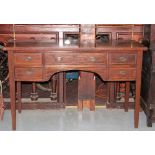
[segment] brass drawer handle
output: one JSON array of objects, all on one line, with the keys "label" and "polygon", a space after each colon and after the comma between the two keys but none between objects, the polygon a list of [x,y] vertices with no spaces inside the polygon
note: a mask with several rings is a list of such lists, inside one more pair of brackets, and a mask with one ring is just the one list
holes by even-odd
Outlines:
[{"label": "brass drawer handle", "polygon": [[33,71],[31,70],[27,70],[26,73],[28,75],[32,75]]},{"label": "brass drawer handle", "polygon": [[32,59],[32,57],[30,56],[27,57],[23,60],[27,61],[31,61]]},{"label": "brass drawer handle", "polygon": [[119,74],[122,75],[126,75],[127,72],[125,71],[120,71]]},{"label": "brass drawer handle", "polygon": [[90,57],[90,61],[95,62],[96,60],[96,58],[94,57]]},{"label": "brass drawer handle", "polygon": [[57,61],[59,62],[62,61],[62,57],[57,57]]},{"label": "brass drawer handle", "polygon": [[35,40],[35,37],[30,37],[30,39]]},{"label": "brass drawer handle", "polygon": [[118,59],[122,62],[124,62],[128,59],[127,58],[122,56]]}]

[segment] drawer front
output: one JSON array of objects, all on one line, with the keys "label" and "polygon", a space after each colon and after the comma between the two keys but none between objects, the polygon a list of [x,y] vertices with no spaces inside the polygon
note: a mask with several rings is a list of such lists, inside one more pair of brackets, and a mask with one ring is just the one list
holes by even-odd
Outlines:
[{"label": "drawer front", "polygon": [[48,65],[66,64],[76,64],[80,65],[83,64],[81,65],[88,64],[106,64],[107,62],[107,58],[105,57],[107,57],[106,53],[101,54],[95,53],[94,54],[90,53],[71,53],[63,54],[65,53],[54,54],[49,53],[45,54],[45,64]]},{"label": "drawer front", "polygon": [[136,64],[136,54],[131,54],[127,53],[123,54],[125,53],[110,53],[109,56],[109,64]]},{"label": "drawer front", "polygon": [[35,81],[33,80],[38,81],[42,80],[42,68],[15,68],[15,76],[16,80],[25,81]]},{"label": "drawer front", "polygon": [[109,80],[129,80],[127,79],[131,80],[134,80],[136,77],[136,69],[126,69],[122,68],[118,69],[112,68],[113,69],[109,69]]},{"label": "drawer front", "polygon": [[36,66],[42,66],[42,54],[40,53],[15,53],[14,56],[14,61],[15,65],[29,66],[33,66],[31,65]]},{"label": "drawer front", "polygon": [[33,33],[25,34],[18,34],[17,32],[16,36],[16,40],[25,41],[25,40],[28,41],[37,41],[52,42],[57,42],[58,38],[58,33],[54,32],[49,33],[51,34],[37,34]]}]

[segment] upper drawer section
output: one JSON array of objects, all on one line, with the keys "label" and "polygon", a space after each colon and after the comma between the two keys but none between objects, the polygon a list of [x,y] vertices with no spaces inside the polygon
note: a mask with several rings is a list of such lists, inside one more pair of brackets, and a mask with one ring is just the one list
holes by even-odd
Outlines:
[{"label": "upper drawer section", "polygon": [[36,66],[42,66],[42,54],[40,53],[15,53],[14,56],[14,61],[15,65],[28,66],[33,66],[31,65]]},{"label": "upper drawer section", "polygon": [[52,32],[54,33],[46,34],[32,34],[34,33],[28,34],[16,34],[16,36],[15,36],[17,41],[33,41],[48,42],[55,42],[53,43],[58,42],[58,33],[54,32],[56,33]]},{"label": "upper drawer section", "polygon": [[136,53],[132,54],[134,53],[110,53],[109,56],[109,64],[136,64]]},{"label": "upper drawer section", "polygon": [[81,64],[83,65],[88,64],[92,65],[90,64],[106,64],[107,62],[107,58],[105,57],[107,57],[106,53],[98,54],[100,53],[92,53],[94,54],[90,53],[45,53],[45,64],[48,65],[52,65],[69,64],[76,64],[81,65]]}]

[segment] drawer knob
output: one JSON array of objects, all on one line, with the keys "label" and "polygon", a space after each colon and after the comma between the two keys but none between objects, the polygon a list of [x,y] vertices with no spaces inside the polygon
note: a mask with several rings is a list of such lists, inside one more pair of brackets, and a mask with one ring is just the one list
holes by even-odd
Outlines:
[{"label": "drawer knob", "polygon": [[62,57],[57,57],[57,61],[59,62],[62,61]]},{"label": "drawer knob", "polygon": [[118,59],[122,62],[124,62],[128,59],[127,58],[122,56]]},{"label": "drawer knob", "polygon": [[29,56],[24,59],[27,61],[31,61],[33,59],[31,58],[33,57]]},{"label": "drawer knob", "polygon": [[90,57],[90,61],[95,62],[96,60],[96,58],[94,57]]},{"label": "drawer knob", "polygon": [[120,73],[119,71],[120,75],[126,75],[126,71],[120,71]]}]

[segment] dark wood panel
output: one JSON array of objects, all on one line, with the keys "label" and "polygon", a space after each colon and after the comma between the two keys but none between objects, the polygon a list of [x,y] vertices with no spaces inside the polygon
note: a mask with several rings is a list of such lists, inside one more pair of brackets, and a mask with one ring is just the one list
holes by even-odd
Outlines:
[{"label": "dark wood panel", "polygon": [[96,79],[94,73],[85,72],[81,71],[79,76],[78,83],[78,106],[79,110],[81,110],[85,107],[89,108],[89,109],[94,111],[95,109],[95,96],[96,84],[95,86],[96,82]]},{"label": "dark wood panel", "polygon": [[0,34],[13,34],[13,25],[11,24],[0,24]]},{"label": "dark wood panel", "polygon": [[141,106],[142,106],[144,111],[146,114],[147,121],[147,125],[151,127],[152,126],[152,122],[154,122],[155,112],[155,87],[154,89],[155,81],[155,45],[155,25],[153,24],[149,25],[145,25],[144,33],[145,39],[147,43],[147,46],[149,46],[149,50],[145,53],[143,55],[143,65],[142,78],[142,82],[141,97],[142,95],[141,102]]},{"label": "dark wood panel", "polygon": [[155,24],[151,24],[151,28],[150,39],[150,47],[153,51],[155,48]]}]

